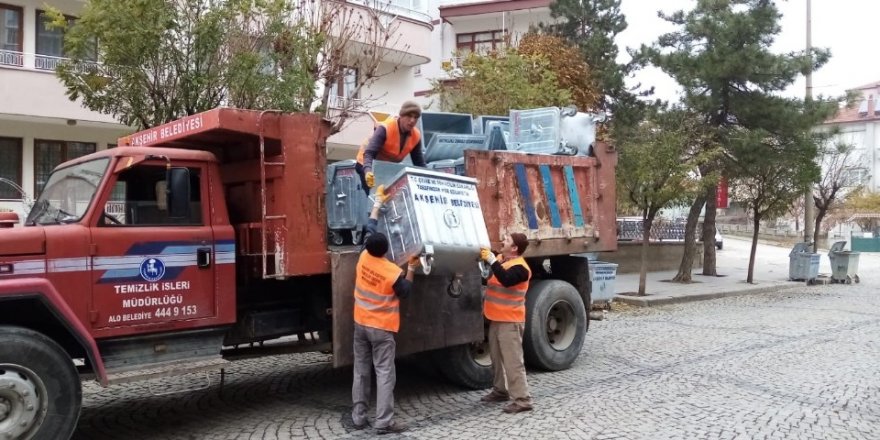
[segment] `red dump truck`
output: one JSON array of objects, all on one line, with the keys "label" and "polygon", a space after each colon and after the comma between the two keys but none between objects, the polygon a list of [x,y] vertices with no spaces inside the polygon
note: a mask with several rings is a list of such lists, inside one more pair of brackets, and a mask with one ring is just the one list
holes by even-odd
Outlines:
[{"label": "red dump truck", "polygon": [[[218,368],[231,359],[301,351],[332,350],[335,367],[351,364],[352,297],[357,247],[328,247],[324,189],[329,124],[318,116],[221,108],[197,114],[120,139],[120,146],[63,163],[53,173],[22,227],[0,229],[0,439],[64,439],[73,434],[81,406],[81,380],[95,380],[104,385]],[[615,151],[599,143],[592,157],[527,155],[500,151],[468,151],[465,158],[466,174],[477,179],[479,199],[492,244],[499,246],[505,232],[524,231],[532,241],[526,255],[535,275],[528,296],[525,354],[530,365],[551,370],[566,368],[579,356],[587,328],[590,293],[586,260],[571,254],[615,250]],[[469,387],[490,386],[491,374],[484,341],[480,274],[477,265],[461,279],[461,297],[446,295],[448,281],[430,276],[417,276],[413,298],[402,302],[402,329],[398,336],[398,356],[424,352],[442,357],[442,370],[452,380]]]}]

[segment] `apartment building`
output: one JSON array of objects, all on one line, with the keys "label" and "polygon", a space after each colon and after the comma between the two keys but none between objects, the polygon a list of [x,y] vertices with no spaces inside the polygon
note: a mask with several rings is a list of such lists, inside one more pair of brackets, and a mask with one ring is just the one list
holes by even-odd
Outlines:
[{"label": "apartment building", "polygon": [[852,156],[852,167],[848,181],[851,186],[861,184],[871,191],[880,191],[880,82],[875,82],[848,90],[855,93],[857,97],[855,105],[841,109],[834,117],[823,124],[824,129],[834,127],[840,131],[835,140],[855,146]]},{"label": "apartment building", "polygon": [[[429,95],[432,79],[444,78],[443,64],[455,63],[454,54],[458,51],[482,51],[497,48],[509,39],[515,41],[532,26],[550,21],[549,6],[552,0],[502,0],[480,1],[420,0],[356,0],[347,2],[348,7],[373,9],[381,26],[392,26],[399,37],[390,39],[383,51],[379,77],[369,89],[362,89],[357,95],[352,93],[358,72],[353,68],[346,79],[332,86],[330,108],[345,107],[344,100],[356,100],[363,104],[342,131],[328,138],[328,159],[335,160],[354,158],[359,146],[373,131],[373,122],[368,111],[395,113],[404,101],[414,99],[436,110],[436,104]],[[118,124],[112,117],[87,110],[78,103],[68,100],[63,87],[54,74],[54,68],[64,57],[62,31],[45,29],[42,9],[48,3],[44,0],[0,0],[0,176],[10,180],[22,188],[28,198],[36,198],[53,168],[66,160],[114,146],[117,138],[131,132],[130,128]],[[12,209],[23,217],[27,210],[19,190],[0,182],[0,209]],[[58,7],[74,21],[83,4],[83,0],[49,0],[48,4]]]},{"label": "apartment building", "polygon": [[[46,29],[42,10],[47,2],[40,0],[1,0],[0,5],[0,176],[10,180],[22,188],[30,199],[39,193],[52,169],[64,161],[113,146],[119,136],[129,133],[130,129],[119,124],[111,117],[87,110],[78,103],[70,101],[65,94],[65,89],[54,74],[55,67],[64,56],[62,31]],[[22,194],[11,185],[0,182],[0,209],[11,209],[23,217],[27,209],[21,202]],[[82,2],[73,0],[52,0],[51,4],[74,18],[82,6]]]}]

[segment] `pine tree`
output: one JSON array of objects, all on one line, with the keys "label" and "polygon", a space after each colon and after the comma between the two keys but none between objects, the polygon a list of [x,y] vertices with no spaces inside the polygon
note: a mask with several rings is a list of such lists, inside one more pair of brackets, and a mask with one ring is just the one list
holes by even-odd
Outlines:
[{"label": "pine tree", "polygon": [[[814,49],[809,53],[804,52],[777,54],[769,50],[781,28],[779,24],[781,16],[772,0],[698,0],[694,9],[660,16],[677,27],[676,31],[662,35],[651,47],[642,47],[641,56],[673,77],[684,90],[683,102],[686,107],[700,114],[707,125],[714,130],[713,143],[727,147],[726,159],[701,169],[703,175],[729,172],[730,163],[739,160],[735,155],[771,144],[782,148],[781,155],[810,155],[808,163],[814,163],[816,154],[815,138],[807,134],[813,126],[832,113],[835,103],[819,99],[813,102],[781,97],[779,93],[791,85],[800,74],[820,68],[831,56],[826,49]],[[706,205],[703,229],[703,237],[714,237],[716,185],[708,187],[704,197],[698,198],[688,218],[688,227],[696,224],[703,200]],[[711,238],[704,241],[703,275],[716,275],[715,250]],[[677,280],[689,281],[691,267],[681,265]],[[758,133],[762,140],[759,144],[742,144],[755,140],[751,132]],[[686,242],[686,250],[693,245]]]},{"label": "pine tree", "polygon": [[625,17],[620,10],[621,0],[558,0],[550,5],[551,15],[554,19],[562,19],[560,23],[545,26],[544,30],[562,37],[577,47],[592,70],[584,73],[592,76],[592,80],[603,92],[604,98],[600,104],[600,109],[613,111],[623,102],[633,103],[634,99],[625,86],[624,79],[633,66],[617,64],[618,49],[615,42],[615,37],[627,27]]}]

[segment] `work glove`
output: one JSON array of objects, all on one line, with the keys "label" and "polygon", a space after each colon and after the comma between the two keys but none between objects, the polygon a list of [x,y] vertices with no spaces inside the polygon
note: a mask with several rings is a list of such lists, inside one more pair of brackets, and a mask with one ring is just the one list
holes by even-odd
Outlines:
[{"label": "work glove", "polygon": [[388,196],[385,192],[385,188],[383,184],[377,187],[374,199],[374,208],[380,208],[388,200]]},{"label": "work glove", "polygon": [[496,256],[492,253],[490,249],[486,248],[481,248],[480,253],[480,258],[484,261],[491,265],[495,263],[496,261]]},{"label": "work glove", "polygon": [[368,188],[373,188],[375,184],[375,177],[373,172],[372,171],[368,171],[365,175],[366,185],[367,183]]}]

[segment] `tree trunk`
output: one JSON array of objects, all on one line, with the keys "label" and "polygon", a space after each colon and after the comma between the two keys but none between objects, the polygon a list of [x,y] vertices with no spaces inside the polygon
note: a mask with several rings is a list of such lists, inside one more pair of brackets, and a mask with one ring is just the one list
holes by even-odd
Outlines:
[{"label": "tree trunk", "polygon": [[650,232],[654,218],[654,214],[649,213],[648,218],[643,220],[643,231],[641,253],[641,260],[639,280],[638,296],[646,296],[646,279],[648,255],[648,250],[650,242]]},{"label": "tree trunk", "polygon": [[747,283],[753,284],[753,276],[755,260],[757,246],[759,233],[760,217],[756,214],[754,219],[753,230],[753,236],[750,254],[749,267],[748,265]]},{"label": "tree trunk", "polygon": [[673,279],[674,282],[688,283],[692,281],[692,275],[694,256],[694,247],[696,240],[696,228],[699,216],[705,202],[705,193],[696,197],[689,211],[686,223],[684,243],[684,251],[678,272]]},{"label": "tree trunk", "polygon": [[703,228],[703,266],[702,275],[717,276],[716,265],[716,256],[714,239],[715,235],[716,201],[717,185],[713,185],[706,190],[706,204]]},{"label": "tree trunk", "polygon": [[826,214],[827,209],[817,208],[817,213],[815,221],[813,236],[813,241],[812,250],[813,254],[818,252],[818,243],[820,235],[821,225],[823,219]]}]

